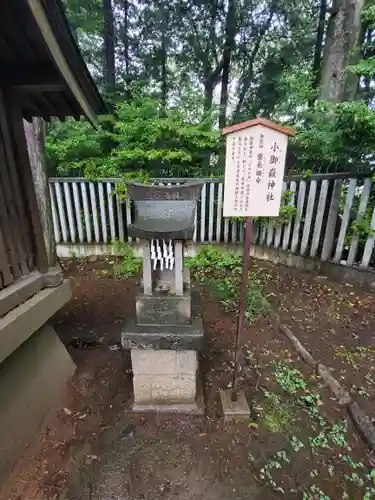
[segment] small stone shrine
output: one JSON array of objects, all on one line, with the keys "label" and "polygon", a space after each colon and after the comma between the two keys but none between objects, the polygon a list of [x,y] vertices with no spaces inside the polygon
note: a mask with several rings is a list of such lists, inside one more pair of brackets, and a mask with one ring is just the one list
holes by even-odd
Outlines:
[{"label": "small stone shrine", "polygon": [[197,402],[197,381],[198,359],[197,352],[203,344],[203,322],[198,310],[200,302],[191,294],[189,269],[184,269],[183,247],[185,241],[192,239],[194,230],[196,208],[202,187],[202,183],[188,183],[177,186],[158,186],[129,183],[128,191],[134,213],[133,222],[128,228],[129,236],[141,239],[143,248],[143,279],[136,298],[136,314],[126,322],[122,335],[122,346],[131,351],[134,393],[134,411],[153,410],[202,411]]}]

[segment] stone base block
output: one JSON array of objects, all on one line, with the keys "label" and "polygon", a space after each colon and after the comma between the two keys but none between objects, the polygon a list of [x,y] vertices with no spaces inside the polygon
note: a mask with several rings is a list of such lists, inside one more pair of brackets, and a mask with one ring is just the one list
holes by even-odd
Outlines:
[{"label": "stone base block", "polygon": [[196,351],[186,350],[150,350],[137,349],[131,349],[131,355],[133,372],[134,400],[137,404],[167,404],[178,403],[189,404],[194,402],[196,397],[196,377],[198,365]]},{"label": "stone base block", "polygon": [[188,350],[166,350],[138,349],[136,348],[131,350],[132,367],[134,375],[160,375],[173,376],[186,375],[195,376],[198,368],[197,353],[196,351]]},{"label": "stone base block", "polygon": [[161,404],[166,403],[170,404],[175,403],[194,403],[196,395],[196,377],[187,375],[173,376],[175,375],[134,375],[133,383],[134,391],[134,401],[139,404],[148,404],[146,403]]},{"label": "stone base block", "polygon": [[236,403],[231,401],[231,390],[220,390],[220,397],[224,415],[224,422],[226,423],[244,421],[248,421],[250,417],[250,410],[246,398],[244,391],[239,391]]},{"label": "stone base block", "polygon": [[173,414],[177,413],[181,414],[204,415],[205,411],[203,397],[199,390],[195,401],[191,403],[170,403],[168,402],[156,404],[157,403],[139,404],[134,402],[132,409],[133,412],[141,413],[152,412],[156,412],[169,414]]}]

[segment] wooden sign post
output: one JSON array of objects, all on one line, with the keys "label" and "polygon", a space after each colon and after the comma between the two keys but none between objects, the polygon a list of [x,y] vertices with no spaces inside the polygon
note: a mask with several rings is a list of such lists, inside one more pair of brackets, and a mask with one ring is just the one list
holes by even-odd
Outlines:
[{"label": "wooden sign post", "polygon": [[248,286],[249,257],[252,233],[252,217],[275,217],[279,215],[288,139],[288,135],[294,135],[295,131],[281,126],[263,118],[258,118],[222,129],[222,134],[226,136],[226,150],[223,217],[245,217],[245,234],[241,288],[240,293],[238,325],[237,330],[231,402],[236,402],[238,395],[239,354],[241,343],[241,337],[244,325],[245,309]]}]

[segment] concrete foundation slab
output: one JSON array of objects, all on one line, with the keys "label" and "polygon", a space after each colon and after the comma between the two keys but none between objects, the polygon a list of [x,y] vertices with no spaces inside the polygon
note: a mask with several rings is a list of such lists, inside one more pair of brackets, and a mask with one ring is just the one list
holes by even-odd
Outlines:
[{"label": "concrete foundation slab", "polygon": [[236,422],[240,421],[249,420],[250,416],[250,410],[246,398],[244,391],[239,391],[236,403],[231,401],[231,390],[220,390],[220,398],[223,410],[225,423]]},{"label": "concrete foundation slab", "polygon": [[65,347],[59,339],[52,327],[45,325],[10,355],[0,366],[0,481],[9,473],[26,446],[30,443],[46,415],[51,411],[58,408],[63,402],[67,380],[72,376],[75,370],[75,365]]},{"label": "concrete foundation slab", "polygon": [[204,333],[202,317],[193,318],[190,325],[137,325],[135,314],[133,317],[129,317],[121,334],[121,339],[122,347],[126,349],[138,348],[147,349],[181,349],[198,350],[203,347]]}]

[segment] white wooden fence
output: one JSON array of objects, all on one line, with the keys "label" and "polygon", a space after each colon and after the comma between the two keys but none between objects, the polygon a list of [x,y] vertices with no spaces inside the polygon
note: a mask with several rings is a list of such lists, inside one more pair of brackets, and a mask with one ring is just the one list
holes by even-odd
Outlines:
[{"label": "white wooden fence", "polygon": [[[367,174],[319,174],[306,179],[296,176],[284,178],[284,189],[292,193],[288,204],[296,206],[296,212],[291,219],[282,224],[276,219],[258,219],[254,225],[254,243],[287,251],[297,254],[348,265],[358,265],[364,268],[375,265],[372,261],[375,237],[375,194],[371,177]],[[50,178],[50,189],[54,234],[57,244],[110,244],[116,240],[123,242],[132,241],[127,234],[127,226],[131,218],[131,207],[128,201],[123,202],[116,196],[115,187],[118,181],[114,179],[105,179],[99,182],[90,182],[84,179],[74,178]],[[221,179],[202,179],[204,183],[197,213],[194,242],[209,243],[241,243],[244,237],[243,222],[239,220],[224,219],[222,214],[223,196],[223,184]],[[154,182],[172,184],[185,182],[189,179],[158,179]],[[359,226],[364,228],[358,233]]]}]

